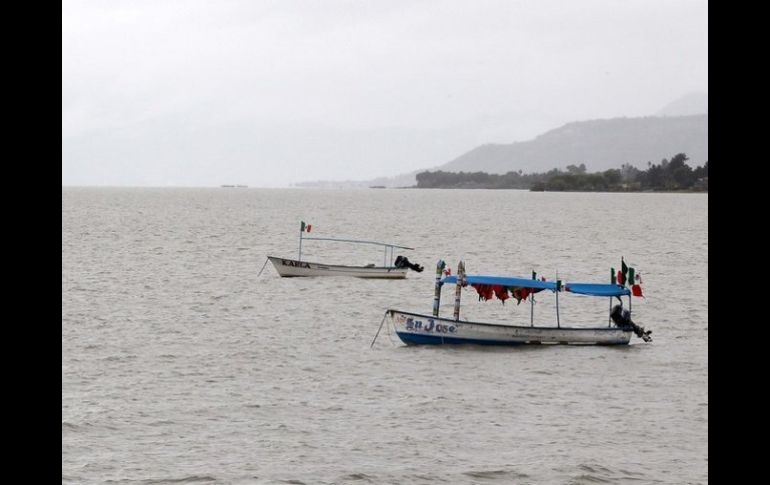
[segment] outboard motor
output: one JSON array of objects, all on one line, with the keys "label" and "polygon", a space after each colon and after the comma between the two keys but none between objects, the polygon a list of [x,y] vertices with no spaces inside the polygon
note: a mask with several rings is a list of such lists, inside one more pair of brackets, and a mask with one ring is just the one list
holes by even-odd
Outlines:
[{"label": "outboard motor", "polygon": [[637,336],[641,338],[646,342],[650,342],[652,339],[650,335],[653,331],[645,331],[644,328],[637,325],[630,319],[630,311],[623,309],[622,305],[615,305],[610,314],[612,321],[620,328],[633,330]]},{"label": "outboard motor", "polygon": [[406,257],[398,255],[394,263],[395,267],[400,268],[407,267],[417,272],[421,272],[424,270],[423,266],[415,263],[411,263]]}]

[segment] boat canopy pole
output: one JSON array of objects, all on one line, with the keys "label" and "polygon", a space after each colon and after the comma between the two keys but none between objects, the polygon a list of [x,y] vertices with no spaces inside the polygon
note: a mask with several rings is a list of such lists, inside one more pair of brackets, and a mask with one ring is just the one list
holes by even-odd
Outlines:
[{"label": "boat canopy pole", "polygon": [[[531,312],[531,326],[533,326],[534,310],[534,292],[532,292],[531,294],[530,292]],[[536,281],[536,273],[534,270],[532,273],[532,279]]]},{"label": "boat canopy pole", "polygon": [[[394,246],[390,245],[386,245],[384,251],[384,261],[383,266],[387,266],[393,267],[394,253]],[[390,251],[390,264],[388,265],[388,251]]]},{"label": "boat canopy pole", "polygon": [[558,295],[561,288],[561,280],[557,279],[556,283],[557,289],[555,293],[556,297],[556,309],[557,323],[557,327],[560,328],[559,307],[559,302]]},{"label": "boat canopy pole", "polygon": [[402,246],[394,244],[377,242],[373,241],[357,240],[344,239],[330,238],[306,237],[305,240],[315,240],[330,241],[345,242],[365,244],[370,244],[384,246],[392,248],[397,248],[411,250],[415,248]]},{"label": "boat canopy pole", "polygon": [[441,280],[444,268],[446,264],[443,260],[439,260],[437,263],[436,271],[435,286],[433,304],[433,316],[438,317],[439,315],[439,310],[441,291],[442,285]]},{"label": "boat canopy pole", "polygon": [[[635,270],[632,266],[631,268],[630,266],[628,276],[628,281],[624,283],[626,283],[630,282],[629,286],[633,286],[635,282]],[[632,300],[632,293],[629,293],[628,297],[629,299],[629,316],[631,312]]]},{"label": "boat canopy pole", "polygon": [[[610,297],[609,300],[609,308],[608,323],[608,327],[612,327],[612,320],[611,316],[612,312],[612,297]],[[616,284],[616,278],[615,269],[611,267],[611,284]]]},{"label": "boat canopy pole", "polygon": [[387,266],[388,249],[390,249],[390,266],[393,267],[393,257],[395,248],[410,250],[413,250],[414,248],[397,245],[388,243],[384,243],[372,241],[357,240],[330,238],[308,237],[303,237],[303,230],[300,231],[298,260],[301,260],[301,248],[303,239],[310,240],[345,242],[363,244],[370,244],[384,246],[384,261],[383,266]]},{"label": "boat canopy pole", "polygon": [[460,310],[461,294],[462,288],[465,282],[465,271],[464,262],[460,261],[458,264],[458,273],[457,277],[455,297],[454,310],[454,320],[459,321]]}]

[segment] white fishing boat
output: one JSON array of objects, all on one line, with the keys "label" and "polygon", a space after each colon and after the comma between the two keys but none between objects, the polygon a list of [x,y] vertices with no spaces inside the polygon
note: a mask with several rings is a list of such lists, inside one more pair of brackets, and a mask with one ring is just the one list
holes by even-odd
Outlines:
[{"label": "white fishing boat", "polygon": [[404,279],[409,268],[406,267],[400,268],[393,266],[357,266],[335,265],[312,262],[278,257],[268,256],[267,258],[273,265],[278,273],[282,277],[300,277],[323,276],[348,276],[364,278]]},{"label": "white fishing boat", "polygon": [[[506,276],[466,275],[463,261],[458,264],[458,275],[443,276],[445,261],[438,261],[432,315],[392,309],[386,311],[383,322],[388,319],[400,339],[407,344],[465,344],[488,345],[559,344],[606,345],[627,345],[633,333],[647,341],[651,341],[650,332],[637,325],[630,319],[631,295],[636,294],[641,295],[641,290],[632,292],[624,285],[614,282],[609,284],[577,283],[538,280],[534,272],[532,279]],[[511,297],[532,302],[531,309],[530,325],[513,325],[462,320],[460,316],[460,305],[462,289],[467,286],[475,287],[481,299],[491,299],[495,297],[504,300]],[[617,298],[621,304],[614,307],[610,304],[610,315],[607,325],[584,326],[562,325],[559,313],[558,297],[561,292],[607,298]],[[550,290],[556,297],[556,323],[552,326],[534,326],[534,294],[544,290]],[[441,290],[444,284],[456,284],[454,312],[452,317],[439,317]],[[622,307],[622,296],[628,296],[629,311]]]},{"label": "white fishing boat", "polygon": [[[386,279],[404,279],[409,269],[419,272],[423,271],[422,266],[412,263],[405,257],[400,255],[394,258],[396,249],[410,250],[415,249],[394,244],[371,241],[348,239],[309,237],[304,236],[304,232],[310,232],[312,226],[301,222],[299,241],[298,259],[272,256],[267,256],[267,260],[271,262],[278,274],[283,277],[345,276],[363,278]],[[354,244],[376,245],[384,248],[383,266],[372,264],[361,266],[313,262],[302,260],[302,244],[303,240],[339,242]]]}]

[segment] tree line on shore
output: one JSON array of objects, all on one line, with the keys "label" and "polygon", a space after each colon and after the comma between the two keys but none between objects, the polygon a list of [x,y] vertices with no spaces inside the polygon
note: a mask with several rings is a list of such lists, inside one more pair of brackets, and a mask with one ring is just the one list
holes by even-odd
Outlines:
[{"label": "tree line on shore", "polygon": [[548,172],[525,174],[520,171],[511,171],[504,174],[491,174],[484,172],[461,172],[427,171],[416,174],[417,188],[512,189],[526,189],[535,191],[708,191],[708,160],[703,165],[693,168],[684,162],[689,160],[685,153],[678,153],[669,160],[663,159],[658,165],[648,162],[646,171],[624,163],[620,169],[611,169],[599,172],[588,173],[584,163],[577,165],[568,165],[565,170],[553,169]]}]

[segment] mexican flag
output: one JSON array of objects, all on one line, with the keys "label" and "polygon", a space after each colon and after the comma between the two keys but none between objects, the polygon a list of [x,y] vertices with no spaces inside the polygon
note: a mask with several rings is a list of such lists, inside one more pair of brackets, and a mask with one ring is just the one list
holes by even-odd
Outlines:
[{"label": "mexican flag", "polygon": [[625,285],[627,281],[628,277],[628,267],[624,261],[623,257],[621,257],[621,270],[619,274],[623,276],[618,278],[618,284]]}]

